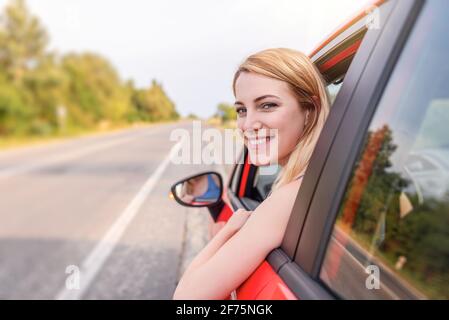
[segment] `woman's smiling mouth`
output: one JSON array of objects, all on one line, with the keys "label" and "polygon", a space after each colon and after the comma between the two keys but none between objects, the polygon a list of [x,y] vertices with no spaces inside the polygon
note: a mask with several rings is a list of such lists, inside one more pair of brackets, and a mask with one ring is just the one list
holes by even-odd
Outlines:
[{"label": "woman's smiling mouth", "polygon": [[275,136],[265,136],[263,137],[254,137],[248,138],[247,136],[247,146],[252,149],[259,149],[262,147],[266,146],[274,137]]}]

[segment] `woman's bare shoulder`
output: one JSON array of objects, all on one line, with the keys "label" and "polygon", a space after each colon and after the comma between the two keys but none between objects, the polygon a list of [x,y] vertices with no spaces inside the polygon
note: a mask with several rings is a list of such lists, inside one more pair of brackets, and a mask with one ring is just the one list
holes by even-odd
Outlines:
[{"label": "woman's bare shoulder", "polygon": [[284,195],[287,193],[291,194],[292,191],[298,191],[302,181],[302,177],[301,179],[296,179],[288,183],[273,191],[270,196],[280,195]]},{"label": "woman's bare shoulder", "polygon": [[286,208],[292,206],[295,200],[301,184],[302,179],[294,180],[287,184],[273,191],[270,196],[263,202],[269,202],[272,206],[277,207],[281,209],[288,209]]}]

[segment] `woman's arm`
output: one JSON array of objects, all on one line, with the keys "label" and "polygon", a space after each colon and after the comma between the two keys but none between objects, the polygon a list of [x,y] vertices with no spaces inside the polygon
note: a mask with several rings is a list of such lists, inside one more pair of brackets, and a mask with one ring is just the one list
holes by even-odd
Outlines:
[{"label": "woman's arm", "polygon": [[233,214],[229,220],[216,234],[212,239],[206,246],[193,260],[185,272],[183,278],[187,276],[191,271],[196,269],[204,263],[208,261],[226,241],[234,235],[244,224],[248,218],[251,212],[243,210],[238,210]]},{"label": "woman's arm", "polygon": [[[184,286],[185,279],[190,278],[190,274],[196,270],[203,264],[209,260],[223,245],[230,238],[243,226],[249,217],[252,211],[248,211],[240,209],[234,213],[226,224],[222,226],[212,239],[200,253],[195,257],[186,270],[178,285],[178,289]],[[177,289],[174,296],[175,300],[178,295],[177,293],[179,290]]]},{"label": "woman's arm", "polygon": [[184,274],[174,294],[174,299],[224,299],[235,289],[240,286],[263,261],[270,252],[281,244],[283,236],[300,183],[299,181],[295,181],[276,191],[254,211],[240,230],[236,231],[226,225],[220,231],[203,250]]},{"label": "woman's arm", "polygon": [[215,222],[211,219],[213,221],[210,223],[209,230],[209,239],[211,239],[223,228],[226,223],[225,221]]}]

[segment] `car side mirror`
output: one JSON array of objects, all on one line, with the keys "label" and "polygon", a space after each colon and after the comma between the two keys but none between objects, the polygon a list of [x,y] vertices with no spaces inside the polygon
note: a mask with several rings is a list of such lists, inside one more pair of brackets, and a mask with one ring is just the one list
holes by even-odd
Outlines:
[{"label": "car side mirror", "polygon": [[171,188],[171,194],[178,203],[184,206],[193,207],[209,207],[214,205],[221,201],[223,190],[223,184],[221,174],[214,172],[207,172],[199,174],[184,179],[174,184]]}]

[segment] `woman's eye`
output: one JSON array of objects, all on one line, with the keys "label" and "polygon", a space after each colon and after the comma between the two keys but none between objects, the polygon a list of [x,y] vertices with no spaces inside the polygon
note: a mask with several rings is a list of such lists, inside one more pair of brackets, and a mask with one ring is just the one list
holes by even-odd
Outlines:
[{"label": "woman's eye", "polygon": [[266,103],[260,106],[260,108],[264,110],[272,109],[273,108],[277,106],[275,103]]},{"label": "woman's eye", "polygon": [[242,108],[237,108],[236,111],[239,117],[244,116],[246,113],[246,108],[240,107]]}]

